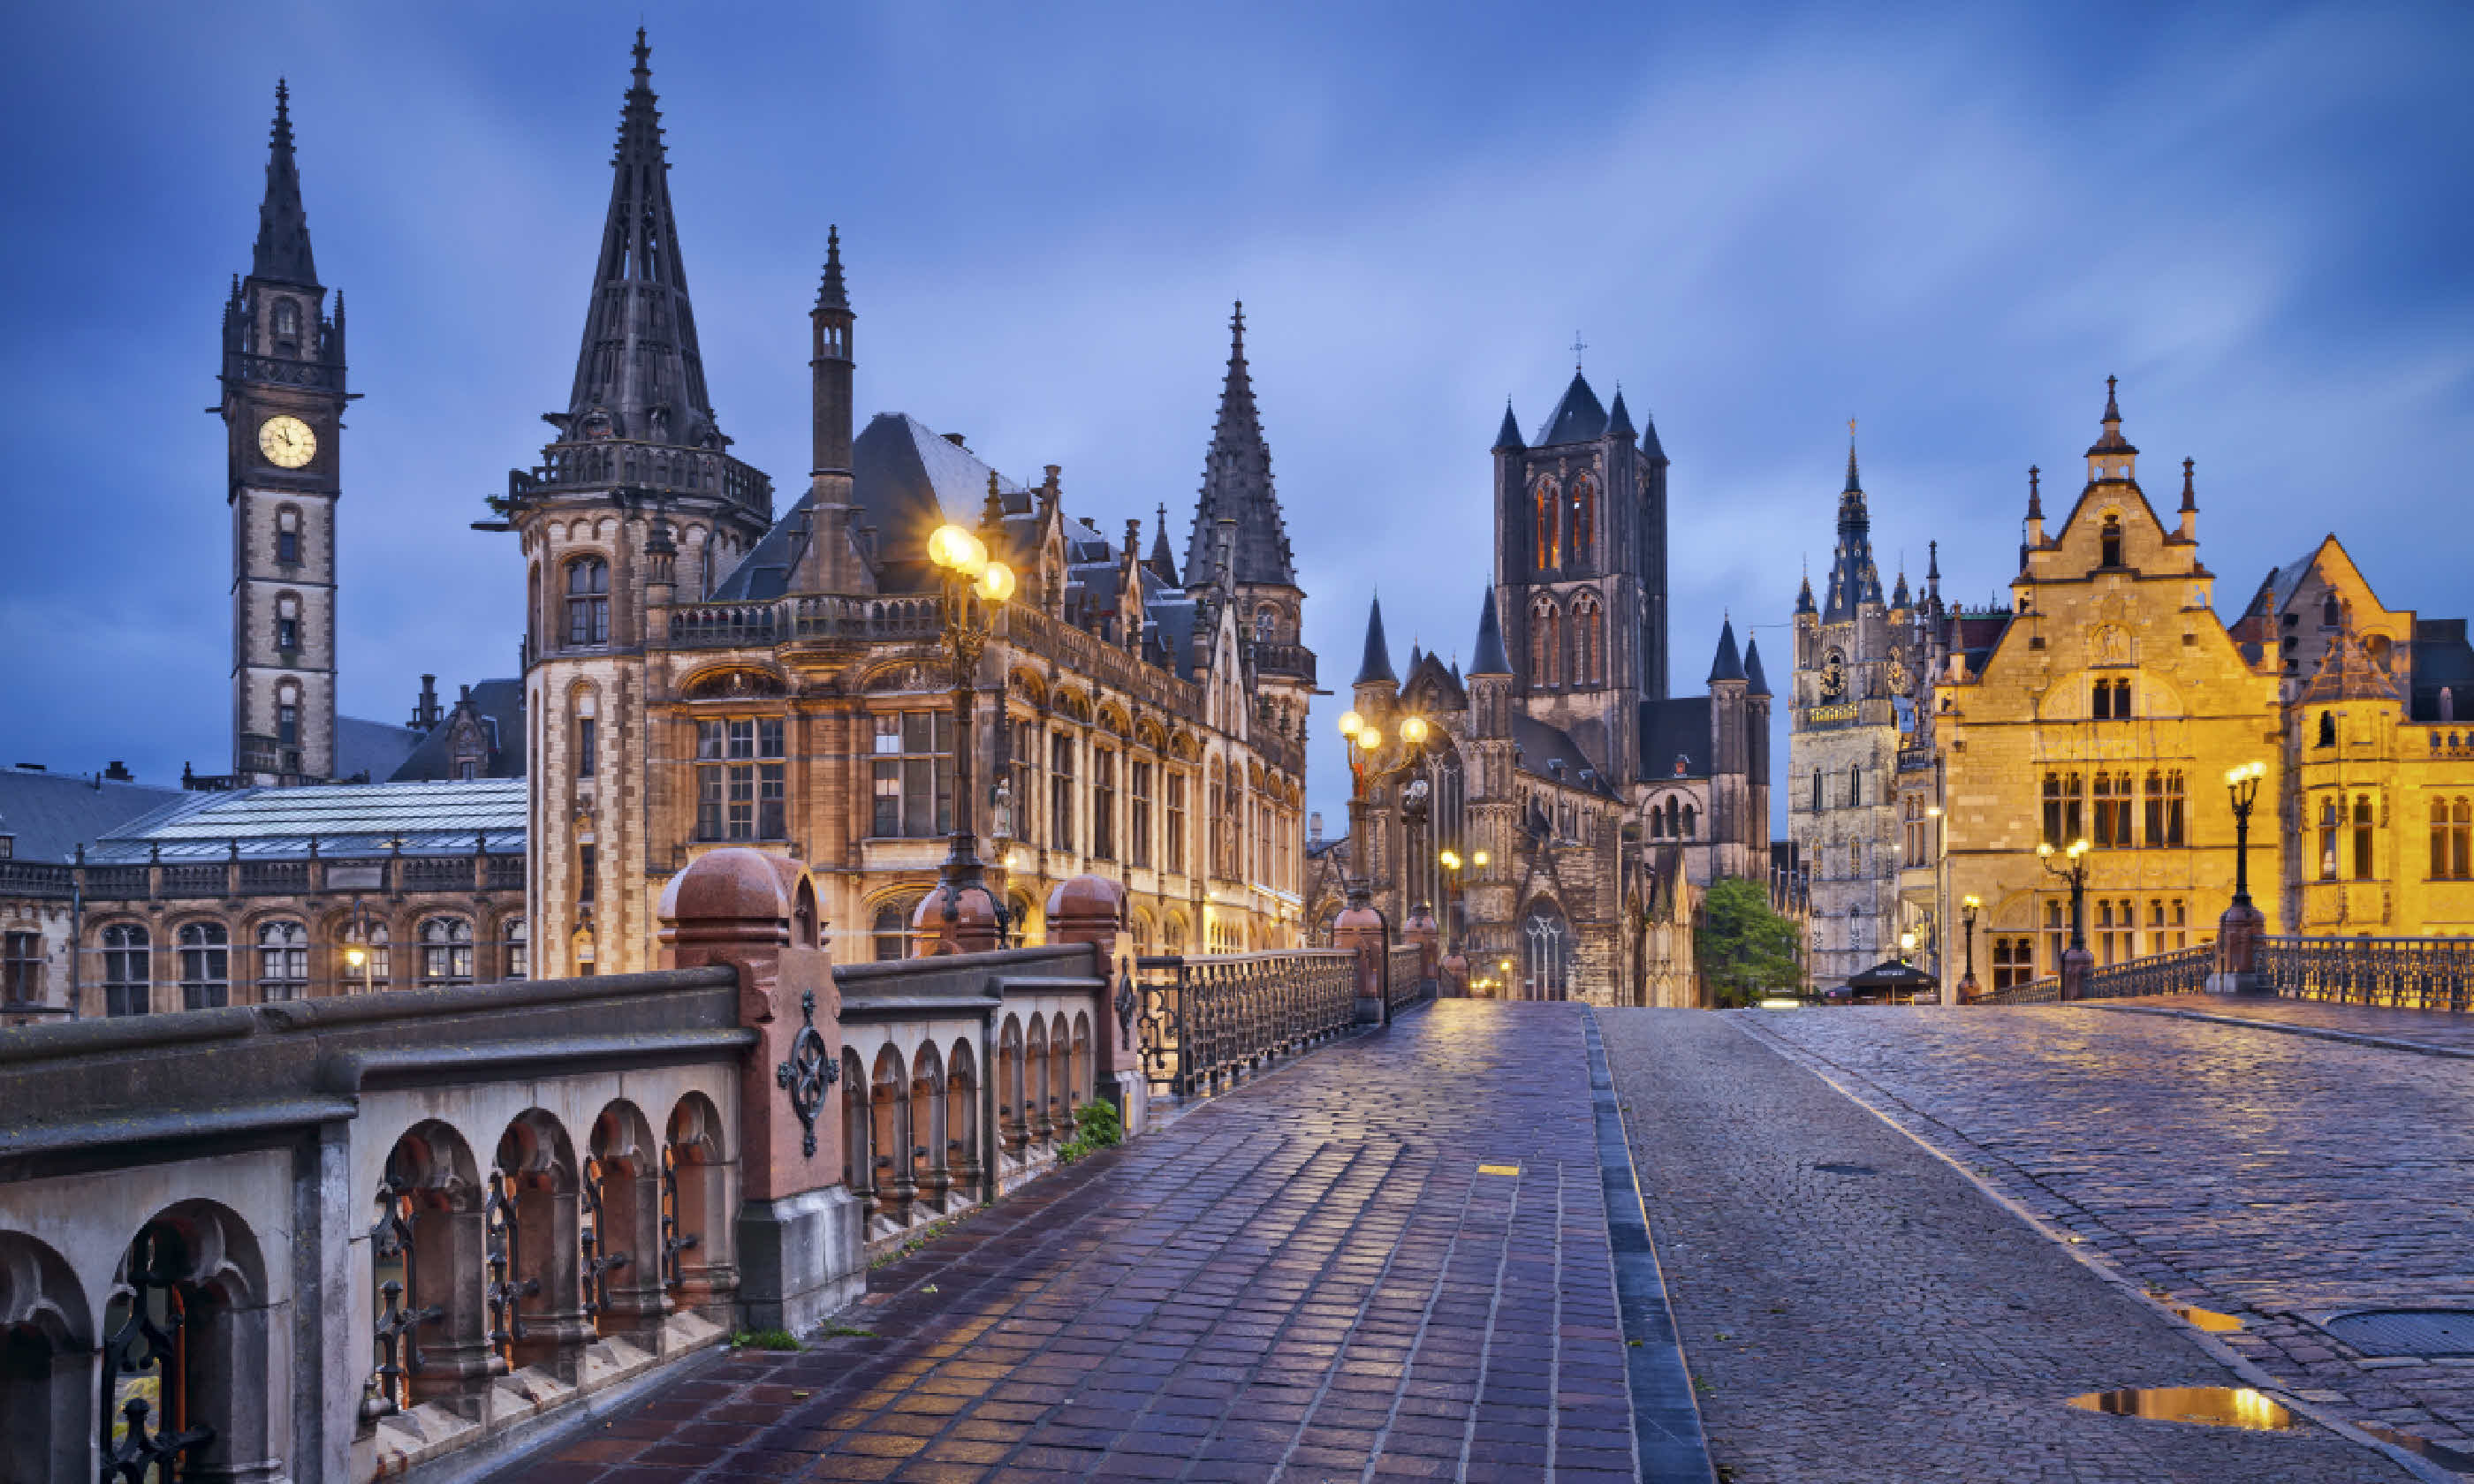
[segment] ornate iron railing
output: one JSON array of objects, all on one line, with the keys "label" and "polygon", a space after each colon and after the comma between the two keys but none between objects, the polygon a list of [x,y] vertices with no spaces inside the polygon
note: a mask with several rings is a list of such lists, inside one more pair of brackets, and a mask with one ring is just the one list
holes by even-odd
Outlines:
[{"label": "ornate iron railing", "polygon": [[2261,969],[2263,988],[2292,997],[2378,1006],[2465,1013],[2474,1008],[2474,939],[2269,936],[2265,941]]},{"label": "ornate iron railing", "polygon": [[1347,1028],[1354,1020],[1354,953],[1339,950],[1298,950],[1189,959],[1176,956],[1143,957],[1135,965],[1141,976],[1137,1029],[1145,1071],[1154,1087],[1180,1096],[1213,1091]]},{"label": "ornate iron railing", "polygon": [[1393,1014],[1434,998],[1435,983],[1424,975],[1424,950],[1416,945],[1399,945],[1389,949],[1385,989],[1387,1007]]},{"label": "ornate iron railing", "polygon": [[1988,993],[1973,1003],[1998,1005],[2015,1005],[2057,1002],[2060,997],[2060,981],[2058,976],[2048,976]]},{"label": "ornate iron railing", "polygon": [[2094,999],[2204,993],[2215,963],[2216,947],[2212,943],[2134,959],[2091,969],[2081,998]]}]

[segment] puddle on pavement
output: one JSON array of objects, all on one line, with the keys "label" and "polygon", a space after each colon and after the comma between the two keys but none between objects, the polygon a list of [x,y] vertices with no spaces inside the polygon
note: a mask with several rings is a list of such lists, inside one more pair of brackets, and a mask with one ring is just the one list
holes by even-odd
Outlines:
[{"label": "puddle on pavement", "polygon": [[2425,1439],[2375,1424],[2362,1423],[2356,1424],[2362,1431],[2378,1440],[2393,1445],[2452,1472],[2462,1473],[2474,1473],[2474,1453],[2447,1445]]},{"label": "puddle on pavement", "polygon": [[2292,1413],[2256,1389],[2222,1387],[2181,1387],[2177,1388],[2132,1388],[2088,1394],[2069,1399],[2067,1404],[2075,1408],[2116,1415],[2258,1430],[2282,1430],[2299,1426]]},{"label": "puddle on pavement", "polygon": [[2202,1330],[2210,1332],[2228,1332],[2241,1330],[2244,1324],[2239,1317],[2192,1305],[2167,1305],[2171,1312]]}]

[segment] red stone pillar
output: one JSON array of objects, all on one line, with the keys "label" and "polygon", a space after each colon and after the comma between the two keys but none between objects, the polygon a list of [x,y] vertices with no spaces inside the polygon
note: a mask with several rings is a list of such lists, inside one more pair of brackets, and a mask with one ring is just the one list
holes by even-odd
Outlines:
[{"label": "red stone pillar", "polygon": [[1367,889],[1363,881],[1351,884],[1348,906],[1334,919],[1333,946],[1355,952],[1355,1022],[1360,1023],[1383,1023],[1388,1017],[1383,980],[1390,940],[1389,924],[1381,912],[1370,905]]},{"label": "red stone pillar", "polygon": [[1003,946],[998,922],[999,898],[985,881],[976,879],[958,883],[940,880],[921,900],[911,921],[910,953],[914,957],[995,951]]},{"label": "red stone pillar", "polygon": [[1140,1008],[1130,948],[1121,947],[1127,898],[1121,885],[1099,875],[1085,874],[1067,879],[1053,890],[1045,905],[1048,941],[1053,944],[1089,944],[1094,948],[1094,976],[1102,985],[1093,997],[1092,1049],[1094,1090],[1117,1106],[1128,1137],[1140,1133],[1147,1122],[1148,1080],[1142,1068],[1133,1024]]},{"label": "red stone pillar", "polygon": [[1401,936],[1404,943],[1414,945],[1420,949],[1419,973],[1422,980],[1434,980],[1438,974],[1441,956],[1441,934],[1439,924],[1424,903],[1419,903],[1412,911],[1403,927]]},{"label": "red stone pillar", "polygon": [[[736,847],[706,853],[671,880],[661,900],[660,963],[665,969],[728,965],[738,970],[738,1019],[760,1038],[741,1062],[738,1114],[740,1200],[733,1241],[740,1277],[738,1306],[745,1327],[801,1331],[857,1298],[865,1283],[858,1206],[842,1184],[841,1099],[826,1076],[839,1075],[838,1003],[813,892],[799,862]],[[801,1118],[795,1097],[813,1089],[813,1121]]]},{"label": "red stone pillar", "polygon": [[1457,946],[1443,959],[1439,967],[1438,995],[1447,997],[1466,997],[1467,993],[1468,961],[1465,953]]},{"label": "red stone pillar", "polygon": [[2255,993],[2262,989],[2261,959],[2264,945],[2266,921],[2263,913],[2249,900],[2238,898],[2220,916],[2210,991],[2218,993]]}]

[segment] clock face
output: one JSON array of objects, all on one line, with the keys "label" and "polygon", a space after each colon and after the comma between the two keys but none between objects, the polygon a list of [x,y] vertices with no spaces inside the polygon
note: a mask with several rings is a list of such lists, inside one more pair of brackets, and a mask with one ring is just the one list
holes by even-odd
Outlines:
[{"label": "clock face", "polygon": [[269,462],[282,468],[300,468],[311,461],[317,451],[317,441],[314,433],[303,421],[288,415],[277,415],[261,424],[258,437],[259,449]]}]

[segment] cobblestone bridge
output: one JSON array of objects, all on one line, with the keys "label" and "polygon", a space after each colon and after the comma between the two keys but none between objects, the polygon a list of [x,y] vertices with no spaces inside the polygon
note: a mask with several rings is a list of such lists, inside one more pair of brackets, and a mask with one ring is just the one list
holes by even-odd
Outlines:
[{"label": "cobblestone bridge", "polygon": [[[2222,1000],[2097,1007],[1704,1014],[1447,1000],[1200,1106],[1161,1133],[1063,1170],[871,1274],[865,1302],[803,1352],[723,1355],[505,1475],[546,1479],[1292,1479],[2215,1480],[2260,1484],[2457,1477],[2358,1430],[2362,1424],[2474,1448],[2474,1361],[2365,1356],[2318,1327],[2352,1308],[2473,1304],[2474,1040],[2446,1017],[2277,1003],[2228,1014]],[[2260,1385],[2292,1404],[2298,1427],[2255,1433],[2073,1410],[2064,1399],[2111,1387]],[[1623,1237],[1630,1182],[1607,1178],[1627,1145],[1658,1257],[1651,1271]],[[2236,1315],[2240,1329],[2203,1334],[2173,1304]],[[1656,1366],[1670,1311],[1690,1378]],[[1592,1039],[1613,1077],[1591,1094]],[[1629,1140],[1597,1120],[1612,1100]]]}]

